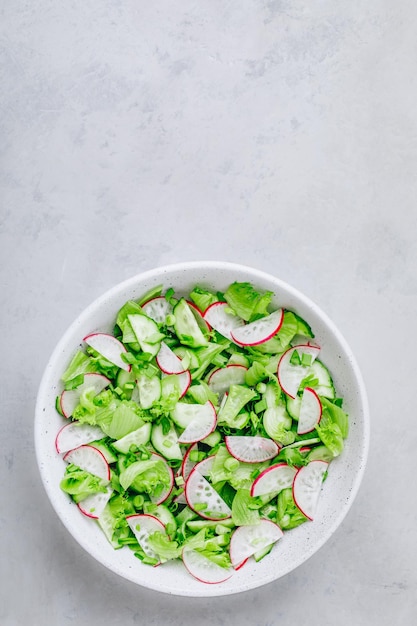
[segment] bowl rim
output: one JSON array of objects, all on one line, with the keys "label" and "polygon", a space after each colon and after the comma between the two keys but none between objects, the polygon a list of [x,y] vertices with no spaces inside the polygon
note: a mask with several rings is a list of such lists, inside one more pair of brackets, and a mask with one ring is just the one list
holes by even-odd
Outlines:
[{"label": "bowl rim", "polygon": [[[88,554],[111,571],[128,580],[146,588],[163,593],[188,597],[213,597],[241,593],[275,581],[291,572],[311,558],[328,540],[339,527],[353,505],[362,482],[368,460],[370,440],[370,416],[368,399],[365,384],[357,361],[347,341],[329,316],[309,297],[285,281],[272,274],[248,265],[226,261],[188,261],[163,265],[134,275],[114,285],[97,297],[80,312],[67,328],[51,352],[41,378],[36,398],[34,428],[35,455],[43,486],[50,502],[58,517],[70,534]],[[253,281],[260,280],[274,283],[310,309],[320,318],[337,340],[348,358],[354,375],[363,416],[363,437],[361,441],[361,448],[358,452],[360,462],[355,473],[348,499],[323,536],[305,558],[295,563],[294,567],[280,576],[272,576],[267,580],[244,585],[240,588],[232,590],[215,586],[219,593],[209,593],[207,588],[214,585],[202,585],[201,591],[189,593],[169,590],[145,581],[140,583],[92,554],[87,544],[75,538],[69,524],[62,517],[54,495],[55,489],[49,484],[47,472],[41,456],[41,430],[39,426],[43,414],[42,399],[48,391],[47,385],[50,375],[50,371],[58,353],[68,344],[68,340],[77,326],[81,325],[96,309],[119,292],[132,289],[138,282],[145,282],[172,272],[185,272],[196,269],[205,270],[225,270],[248,273]]]}]

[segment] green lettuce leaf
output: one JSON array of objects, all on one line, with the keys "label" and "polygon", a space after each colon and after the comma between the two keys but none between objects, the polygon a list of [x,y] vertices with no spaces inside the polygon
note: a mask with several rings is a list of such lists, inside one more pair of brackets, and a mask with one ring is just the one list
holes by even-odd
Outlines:
[{"label": "green lettuce leaf", "polygon": [[106,484],[98,477],[84,470],[73,464],[68,464],[66,468],[64,476],[60,483],[61,489],[72,497],[74,501],[78,503],[85,499],[88,496],[97,493],[106,491]]},{"label": "green lettuce leaf", "polygon": [[268,314],[267,309],[273,296],[273,292],[268,291],[262,294],[256,290],[249,282],[235,282],[229,286],[224,295],[227,302],[235,313],[246,321],[250,321]]}]

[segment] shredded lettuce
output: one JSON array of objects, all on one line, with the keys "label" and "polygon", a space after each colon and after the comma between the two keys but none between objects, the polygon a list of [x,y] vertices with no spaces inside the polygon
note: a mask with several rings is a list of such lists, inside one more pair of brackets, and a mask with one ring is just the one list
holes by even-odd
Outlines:
[{"label": "shredded lettuce", "polygon": [[253,499],[250,495],[249,489],[238,489],[232,503],[232,519],[236,526],[251,525],[259,522],[259,511],[251,506]]},{"label": "shredded lettuce", "polygon": [[203,288],[196,286],[190,293],[189,297],[192,302],[204,313],[209,306],[218,300],[217,296],[209,291]]},{"label": "shredded lettuce", "polygon": [[64,476],[60,483],[60,486],[62,490],[70,495],[74,501],[78,503],[80,502],[90,495],[97,493],[106,491],[106,485],[102,480],[102,479],[84,470],[73,464],[67,464]]},{"label": "shredded lettuce", "polygon": [[291,488],[286,488],[279,492],[277,499],[277,516],[276,521],[282,530],[288,530],[294,528],[307,521],[307,519],[297,506],[294,501]]},{"label": "shredded lettuce", "polygon": [[246,321],[250,321],[268,314],[268,307],[272,299],[273,293],[268,291],[262,294],[255,289],[250,283],[244,282],[235,282],[229,286],[224,295],[225,299],[235,313]]}]

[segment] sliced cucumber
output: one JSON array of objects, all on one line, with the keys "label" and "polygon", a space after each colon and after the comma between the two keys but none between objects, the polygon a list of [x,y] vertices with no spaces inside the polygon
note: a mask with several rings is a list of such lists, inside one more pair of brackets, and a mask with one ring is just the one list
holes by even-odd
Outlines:
[{"label": "sliced cucumber", "polygon": [[174,347],[173,351],[182,361],[184,365],[184,369],[188,369],[192,370],[196,369],[200,366],[200,362],[195,352],[190,348],[183,346],[179,346],[175,348]]},{"label": "sliced cucumber", "polygon": [[209,435],[200,442],[211,447],[213,447],[218,444],[221,440],[221,435],[219,431],[215,430]]},{"label": "sliced cucumber", "polygon": [[256,552],[253,556],[256,562],[258,562],[271,552],[272,548],[276,544],[272,543],[270,545],[263,548]]},{"label": "sliced cucumber", "polygon": [[149,377],[145,374],[141,373],[137,379],[137,383],[139,394],[139,400],[140,406],[144,409],[148,409],[154,405],[161,397],[161,382],[158,376]]},{"label": "sliced cucumber", "polygon": [[178,441],[178,435],[172,423],[168,432],[165,435],[161,424],[155,424],[152,426],[151,437],[151,441],[156,451],[163,455],[166,459],[173,460],[182,460],[182,453]]},{"label": "sliced cucumber", "polygon": [[195,348],[200,347],[204,347],[208,345],[208,341],[200,328],[192,311],[186,300],[183,298],[174,306],[174,311],[175,321],[174,325],[175,331],[181,343]]},{"label": "sliced cucumber", "polygon": [[115,519],[108,504],[106,504],[105,508],[101,513],[97,521],[98,524],[102,530],[106,537],[109,542],[114,549],[118,549],[122,547],[122,545],[118,540],[113,537],[115,533],[114,528]]},{"label": "sliced cucumber", "polygon": [[169,528],[171,526],[174,530],[177,526],[177,524],[174,516],[171,512],[166,505],[162,504],[156,505],[149,502],[145,502],[143,507],[144,513],[155,516],[157,518],[164,524],[164,526]]},{"label": "sliced cucumber", "polygon": [[324,445],[321,445],[314,448],[309,452],[308,457],[308,461],[316,460],[320,460],[330,462],[334,457],[333,453]]},{"label": "sliced cucumber", "polygon": [[114,463],[117,461],[117,457],[107,445],[101,441],[96,441],[98,442],[93,442],[89,445],[91,445],[102,453],[108,464],[109,463]]},{"label": "sliced cucumber", "polygon": [[122,438],[113,442],[113,447],[118,451],[125,454],[129,452],[131,445],[138,446],[147,444],[150,440],[152,426],[150,422],[144,424],[136,430],[126,435]]},{"label": "sliced cucumber", "polygon": [[298,421],[299,417],[301,402],[301,396],[297,396],[294,398],[289,397],[291,396],[286,396],[286,406],[288,414],[295,420]]},{"label": "sliced cucumber", "polygon": [[325,365],[320,361],[316,359],[310,367],[309,372],[314,375],[314,377],[318,379],[318,385],[311,385],[319,396],[323,396],[330,399],[335,399],[335,389],[333,381],[329,371]]},{"label": "sliced cucumber", "polygon": [[135,336],[143,352],[151,355],[152,356],[156,356],[160,348],[160,343],[164,336],[159,331],[157,324],[151,319],[145,315],[139,314],[127,315]]}]

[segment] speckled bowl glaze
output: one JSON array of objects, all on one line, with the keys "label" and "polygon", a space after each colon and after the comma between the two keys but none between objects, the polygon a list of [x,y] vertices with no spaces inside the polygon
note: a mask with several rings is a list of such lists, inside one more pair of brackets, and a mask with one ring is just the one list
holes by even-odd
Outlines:
[{"label": "speckled bowl glaze", "polygon": [[[369,419],[366,393],[362,377],[350,348],[330,319],[309,299],[292,287],[272,275],[237,264],[210,261],[206,262],[191,262],[161,267],[136,276],[114,287],[94,302],[74,321],[57,345],[48,363],[41,382],[37,399],[35,425],[35,441],[38,464],[45,489],[58,516],[76,541],[94,558],[115,573],[144,587],[170,594],[185,596],[218,596],[237,593],[256,588],[276,580],[298,567],[322,547],[340,525],[356,497],[365,469],[369,439]],[[308,321],[322,350],[320,358],[330,367],[339,394],[345,398],[345,408],[350,416],[350,431],[343,454],[331,463],[328,477],[324,486],[315,520],[286,533],[270,554],[258,563],[250,562],[222,584],[205,584],[193,579],[180,562],[173,562],[154,568],[142,564],[128,548],[114,551],[96,523],[81,514],[79,510],[59,488],[65,464],[55,450],[54,439],[64,419],[55,411],[55,398],[61,390],[60,376],[85,335],[93,331],[111,331],[118,310],[126,300],[138,298],[153,287],[163,284],[165,288],[174,287],[177,293],[185,294],[196,284],[216,290],[224,290],[232,281],[249,281],[261,289],[274,291],[274,305],[293,309]]]}]

